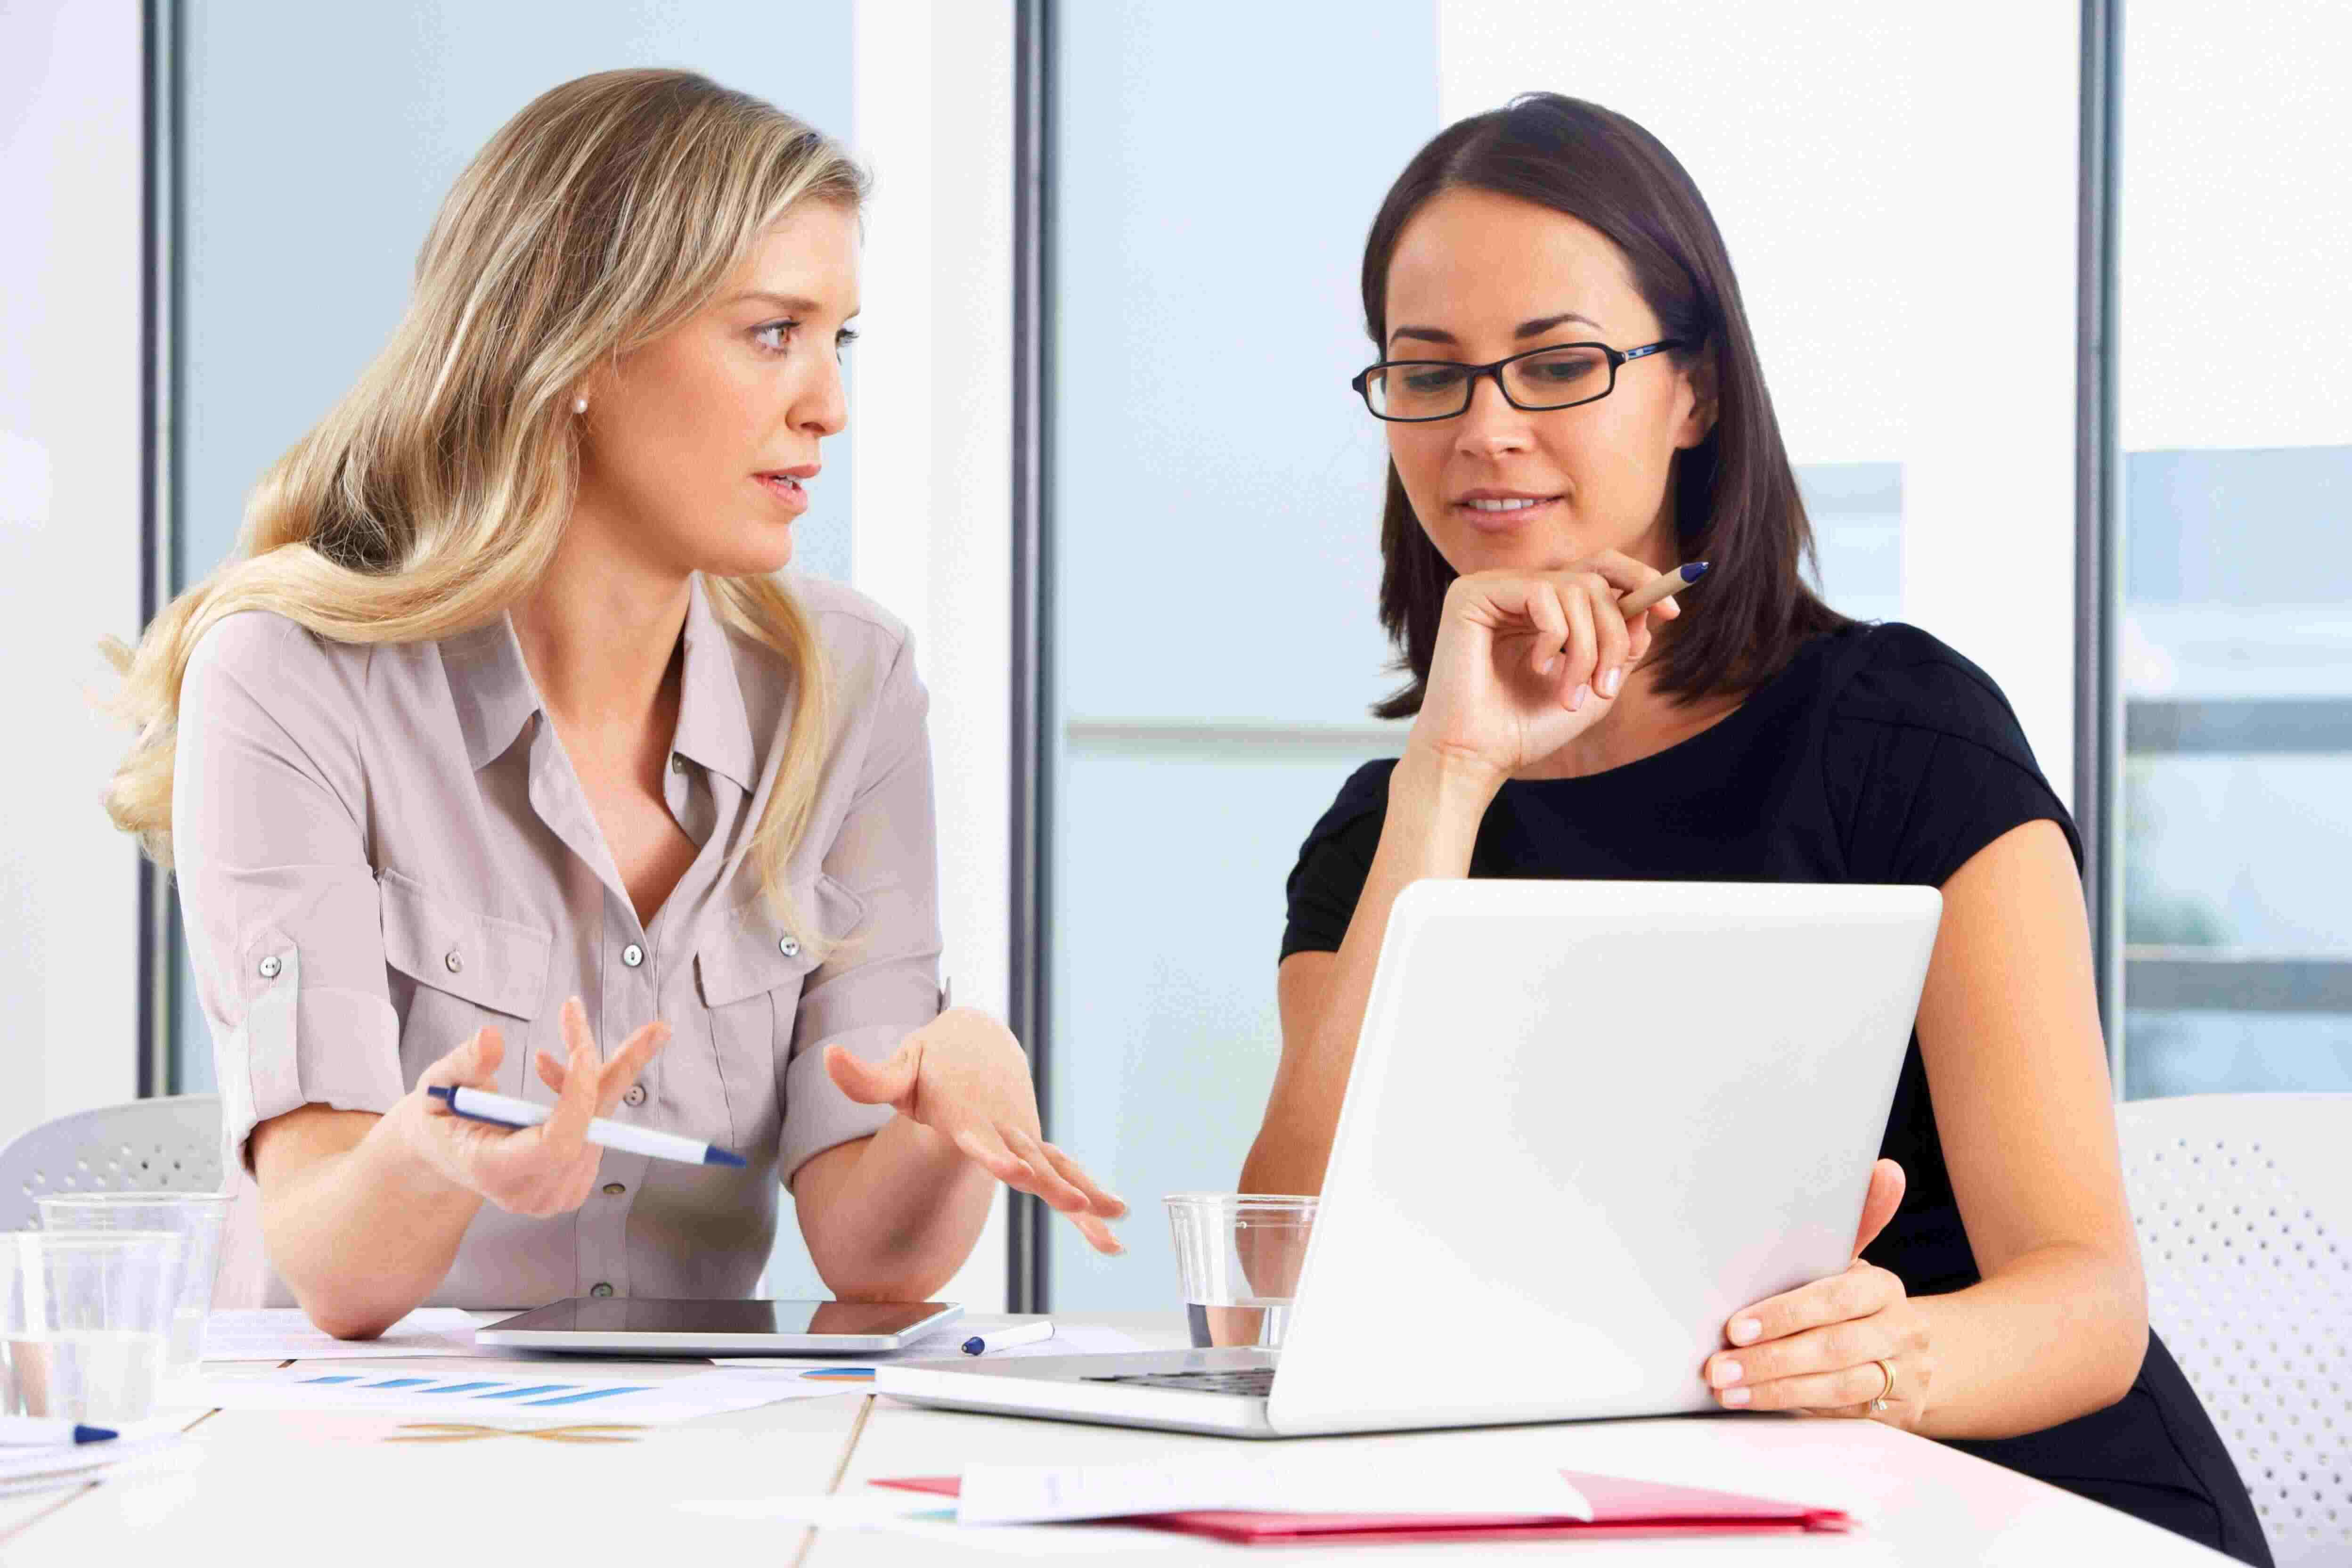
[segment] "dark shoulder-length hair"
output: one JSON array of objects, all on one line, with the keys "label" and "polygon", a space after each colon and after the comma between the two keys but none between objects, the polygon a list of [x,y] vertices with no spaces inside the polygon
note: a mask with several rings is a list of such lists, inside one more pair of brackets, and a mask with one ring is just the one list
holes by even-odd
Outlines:
[{"label": "dark shoulder-length hair", "polygon": [[[1588,101],[1536,92],[1445,129],[1416,155],[1391,187],[1367,237],[1361,282],[1367,328],[1377,349],[1387,341],[1386,289],[1391,259],[1405,225],[1434,195],[1465,186],[1516,197],[1574,217],[1609,237],[1628,258],[1636,287],[1660,323],[1661,335],[1697,345],[1671,353],[1683,369],[1712,357],[1717,416],[1707,437],[1677,456],[1675,524],[1682,560],[1707,560],[1711,574],[1685,598],[1686,614],[1660,641],[1658,690],[1686,702],[1719,691],[1745,690],[1777,674],[1807,639],[1850,624],[1812,593],[1801,570],[1814,560],[1811,533],[1764,381],[1732,268],[1711,213],[1685,169],[1657,139],[1627,117]],[[1410,717],[1421,709],[1446,591],[1456,575],[1419,524],[1391,463],[1381,526],[1381,617],[1410,682],[1371,710],[1381,718]]]}]

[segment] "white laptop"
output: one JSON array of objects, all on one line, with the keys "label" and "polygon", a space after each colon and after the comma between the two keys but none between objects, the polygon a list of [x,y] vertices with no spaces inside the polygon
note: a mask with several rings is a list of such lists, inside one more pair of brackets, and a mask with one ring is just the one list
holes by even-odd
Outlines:
[{"label": "white laptop", "polygon": [[1669,1414],[1715,1409],[1699,1370],[1736,1308],[1844,1269],[1913,1023],[1942,904],[1933,889],[1883,887],[1479,879],[1417,882],[1404,891],[1388,928],[1287,1332],[1278,1352],[1240,1347],[1096,1356],[889,1363],[877,1368],[877,1392],[924,1405],[1255,1437]]}]

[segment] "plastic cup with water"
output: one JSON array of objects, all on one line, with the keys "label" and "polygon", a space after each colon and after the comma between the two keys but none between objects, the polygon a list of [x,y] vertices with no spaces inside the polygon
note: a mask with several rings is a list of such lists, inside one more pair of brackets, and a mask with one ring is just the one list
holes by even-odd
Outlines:
[{"label": "plastic cup with water", "polygon": [[110,1426],[142,1420],[151,1414],[165,1373],[166,1347],[178,1293],[184,1238],[170,1231],[89,1230],[0,1233],[0,1414],[54,1417]]},{"label": "plastic cup with water", "polygon": [[227,1194],[133,1191],[48,1194],[36,1199],[44,1232],[154,1231],[176,1233],[184,1237],[181,1266],[174,1281],[173,1309],[164,1375],[173,1378],[197,1372],[202,1358],[205,1326],[211,1309],[222,1237],[231,1200]]},{"label": "plastic cup with water", "polygon": [[1193,1346],[1236,1345],[1276,1348],[1285,1334],[1318,1200],[1313,1196],[1238,1194],[1181,1194],[1166,1196]]}]

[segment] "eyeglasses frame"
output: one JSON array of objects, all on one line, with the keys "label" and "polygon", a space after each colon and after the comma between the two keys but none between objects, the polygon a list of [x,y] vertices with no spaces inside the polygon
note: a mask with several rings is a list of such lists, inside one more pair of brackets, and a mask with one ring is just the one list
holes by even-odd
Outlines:
[{"label": "eyeglasses frame", "polygon": [[[1666,339],[1622,352],[1597,341],[1547,344],[1482,364],[1473,365],[1453,361],[1415,359],[1380,361],[1360,372],[1349,383],[1376,418],[1393,423],[1429,423],[1461,417],[1469,411],[1479,378],[1491,377],[1507,404],[1523,412],[1548,412],[1579,406],[1604,398],[1613,392],[1617,373],[1622,364],[1664,351],[1690,346],[1688,340]],[[1527,405],[1513,397],[1500,374],[1505,367],[1523,359],[1574,348],[1600,349],[1610,365],[1609,384],[1601,393],[1564,404]],[[1413,365],[1446,365],[1467,372],[1462,407],[1448,415],[1399,416],[1387,414],[1373,406],[1369,388],[1373,374],[1390,368]]]}]

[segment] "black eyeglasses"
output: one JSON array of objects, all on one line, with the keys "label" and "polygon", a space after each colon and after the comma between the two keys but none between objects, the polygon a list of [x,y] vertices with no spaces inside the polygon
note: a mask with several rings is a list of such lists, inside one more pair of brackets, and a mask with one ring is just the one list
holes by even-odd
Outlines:
[{"label": "black eyeglasses", "polygon": [[1612,392],[1618,368],[1627,363],[1667,350],[1688,346],[1685,340],[1664,340],[1622,352],[1594,342],[1542,347],[1485,364],[1415,360],[1381,362],[1365,369],[1349,382],[1374,416],[1391,422],[1424,422],[1455,417],[1467,411],[1478,379],[1492,375],[1507,401],[1522,411],[1550,411],[1596,401]]}]

